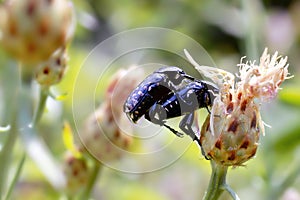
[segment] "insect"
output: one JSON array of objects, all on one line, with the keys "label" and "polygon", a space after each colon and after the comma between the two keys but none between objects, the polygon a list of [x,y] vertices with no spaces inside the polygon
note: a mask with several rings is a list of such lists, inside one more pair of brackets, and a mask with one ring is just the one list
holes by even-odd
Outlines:
[{"label": "insect", "polygon": [[154,72],[138,85],[136,89],[129,95],[124,105],[124,111],[130,120],[135,123],[143,116],[152,123],[164,126],[178,136],[183,138],[183,134],[174,129],[166,124],[167,119],[184,116],[179,125],[180,129],[188,135],[200,145],[200,142],[192,129],[192,125],[194,120],[194,113],[197,109],[205,107],[209,112],[208,107],[211,106],[211,100],[209,91],[206,83],[202,82],[187,74],[181,69],[177,67],[163,67]]},{"label": "insect", "polygon": [[[156,102],[145,114],[145,118],[153,123],[158,125],[165,126],[165,120],[181,116],[184,116],[180,122],[179,127],[182,131],[191,137],[192,139],[197,141],[200,146],[200,141],[196,136],[194,130],[193,132],[192,127],[194,120],[194,114],[197,109],[202,108],[206,108],[209,112],[208,106],[211,106],[211,100],[207,85],[203,82],[195,79],[195,81],[188,83],[185,87],[178,91],[174,93],[170,93],[167,99],[160,101]],[[173,133],[180,137],[183,137],[183,134],[173,129],[173,131],[169,128]]]},{"label": "insect", "polygon": [[168,94],[178,90],[179,86],[186,80],[194,80],[194,78],[188,75],[180,68],[171,66],[166,66],[168,67],[163,67],[157,70],[144,79],[137,87],[129,96],[126,101],[123,108],[124,111],[132,122],[136,123],[141,117],[145,115],[148,111],[155,103],[159,101],[163,101],[168,98]]}]

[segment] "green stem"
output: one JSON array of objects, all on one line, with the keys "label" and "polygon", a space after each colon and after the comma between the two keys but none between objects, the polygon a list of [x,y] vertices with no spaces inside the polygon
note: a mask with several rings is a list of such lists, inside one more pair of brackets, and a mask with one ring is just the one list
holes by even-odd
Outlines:
[{"label": "green stem", "polygon": [[234,200],[239,200],[238,196],[236,194],[226,183],[226,177],[228,169],[228,167],[215,163],[212,159],[211,162],[212,172],[209,185],[203,200],[217,200],[221,195],[224,190],[226,190],[231,196]]},{"label": "green stem", "polygon": [[280,184],[275,187],[272,187],[269,192],[268,197],[268,199],[276,199],[278,197],[282,196],[282,195],[286,189],[292,185],[299,176],[300,174],[300,167],[296,167],[295,169],[290,172],[288,176],[284,178],[284,179]]},{"label": "green stem", "polygon": [[247,57],[247,58],[255,60],[259,59],[258,50],[259,48],[260,50],[260,43],[261,39],[259,36],[262,34],[259,32],[261,29],[261,22],[263,18],[263,13],[261,12],[262,8],[262,6],[259,1],[255,1],[241,0],[241,3],[243,11],[245,21],[244,23],[246,26],[244,43],[245,45],[245,49]]},{"label": "green stem", "polygon": [[80,199],[84,200],[89,199],[89,198],[94,187],[96,181],[98,177],[101,170],[102,170],[103,166],[102,164],[96,161],[94,161],[92,171],[90,175],[90,178],[88,183],[85,189],[82,194]]},{"label": "green stem", "polygon": [[[3,197],[2,195],[6,193],[4,192],[6,188],[8,176],[8,171],[11,163],[11,159],[14,145],[17,139],[18,133],[16,126],[16,123],[12,123],[12,125],[10,131],[9,131],[5,142],[0,153],[0,162],[1,160],[0,167],[0,199],[4,198]],[[14,115],[12,119],[15,121],[16,121],[16,114],[13,110],[13,115]]]},{"label": "green stem", "polygon": [[[5,123],[11,126],[7,133],[3,133],[7,136],[6,137],[0,152],[0,199],[3,199],[7,186],[8,178],[8,174],[11,162],[13,151],[14,146],[16,142],[18,135],[17,120],[17,116],[19,105],[18,99],[23,97],[19,94],[21,89],[21,82],[14,82],[6,85],[6,88],[4,88],[4,97],[3,97],[5,105],[4,107],[5,119]],[[6,76],[0,78],[4,78],[5,82],[10,82],[12,81],[6,78],[8,77],[13,80],[17,80],[17,71],[12,71],[8,69],[5,72]]]},{"label": "green stem", "polygon": [[240,200],[240,198],[238,196],[228,184],[224,185],[224,190],[225,190],[229,193],[233,200]]},{"label": "green stem", "polygon": [[[31,79],[28,78],[28,72],[22,70],[22,66],[19,66],[20,82],[14,99],[18,100],[12,105],[14,105],[10,111],[12,114],[12,118],[11,122],[13,122],[10,129],[6,140],[0,153],[0,162],[1,160],[0,168],[0,200],[3,196],[1,194],[5,194],[5,187],[7,184],[7,178],[8,170],[10,166],[10,162],[12,155],[14,146],[16,141],[19,134],[19,128],[29,128],[29,124],[31,130],[34,129],[42,114],[45,107],[45,103],[48,95],[48,88],[44,89],[44,87],[41,91],[39,102],[38,106],[31,124],[30,125],[27,117],[23,117],[29,115],[30,111],[31,104],[30,89],[29,87]],[[9,183],[8,190],[5,195],[6,199],[9,198],[18,180],[22,170],[26,158],[26,154],[24,153],[11,183]]]},{"label": "green stem", "polygon": [[23,154],[17,169],[14,175],[12,182],[9,187],[8,191],[5,197],[5,200],[7,200],[11,199],[10,197],[14,188],[14,187],[18,180],[22,170],[24,163],[26,159],[26,153],[23,153]]},{"label": "green stem", "polygon": [[38,123],[41,118],[45,108],[47,98],[49,94],[49,88],[47,87],[41,87],[40,92],[39,98],[39,102],[37,108],[35,110],[34,116],[31,124],[33,128],[34,127],[35,127],[37,123]]}]

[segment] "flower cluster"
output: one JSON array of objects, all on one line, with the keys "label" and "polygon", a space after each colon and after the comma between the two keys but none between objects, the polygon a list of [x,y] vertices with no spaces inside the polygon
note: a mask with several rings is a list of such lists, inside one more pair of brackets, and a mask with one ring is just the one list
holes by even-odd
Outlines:
[{"label": "flower cluster", "polygon": [[201,74],[212,80],[219,90],[215,97],[212,108],[211,113],[207,118],[202,127],[200,141],[206,157],[210,158],[223,165],[230,166],[239,166],[254,156],[256,152],[260,134],[264,134],[264,125],[260,113],[260,103],[268,101],[274,98],[280,88],[281,83],[290,77],[288,71],[287,57],[283,58],[279,57],[277,52],[272,56],[268,54],[266,49],[263,53],[260,59],[260,63],[257,65],[253,62],[242,63],[243,59],[239,65],[239,72],[236,76],[226,71],[216,68],[198,65],[186,51],[185,52],[189,60]]}]

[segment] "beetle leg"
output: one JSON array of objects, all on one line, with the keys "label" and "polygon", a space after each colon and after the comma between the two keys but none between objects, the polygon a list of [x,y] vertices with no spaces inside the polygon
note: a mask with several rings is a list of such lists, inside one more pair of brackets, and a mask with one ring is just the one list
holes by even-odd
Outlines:
[{"label": "beetle leg", "polygon": [[148,112],[146,113],[145,114],[145,118],[155,124],[166,127],[167,128],[173,133],[177,136],[179,137],[183,137],[184,134],[183,134],[172,128],[168,125],[163,122],[165,121],[161,121],[154,118],[152,118],[149,116],[149,112]]},{"label": "beetle leg", "polygon": [[[164,120],[160,118],[159,118],[154,117],[158,114],[159,114],[159,107],[160,105],[155,103],[148,111],[148,112],[145,113],[145,118],[149,121],[155,124],[163,126],[164,122]],[[159,115],[157,116],[159,117]]]},{"label": "beetle leg", "polygon": [[180,129],[192,138],[192,139],[197,141],[200,146],[200,142],[195,133],[193,129],[192,130],[192,125],[194,121],[194,112],[193,112],[189,114],[184,116],[179,125]]},{"label": "beetle leg", "polygon": [[166,124],[163,124],[163,126],[165,126],[167,128],[173,133],[177,136],[182,138],[183,136],[183,134],[177,131]]},{"label": "beetle leg", "polygon": [[167,128],[173,133],[177,136],[179,137],[183,137],[184,134],[181,133],[170,127],[170,126],[164,123],[166,122],[162,119],[159,119],[155,118],[155,116],[158,112],[156,111],[160,108],[157,106],[161,106],[158,104],[154,104],[149,110],[149,111],[145,113],[145,118],[149,121],[155,124],[166,127]]},{"label": "beetle leg", "polygon": [[205,107],[209,114],[211,114],[211,112],[208,107],[209,106],[205,106]]},{"label": "beetle leg", "polygon": [[194,112],[189,114],[184,116],[184,117],[181,121],[179,125],[180,129],[182,130],[193,139],[194,142],[195,140],[200,147],[202,155],[208,160],[210,159],[206,156],[201,144],[200,140],[196,135],[192,128],[192,125],[194,121]]}]

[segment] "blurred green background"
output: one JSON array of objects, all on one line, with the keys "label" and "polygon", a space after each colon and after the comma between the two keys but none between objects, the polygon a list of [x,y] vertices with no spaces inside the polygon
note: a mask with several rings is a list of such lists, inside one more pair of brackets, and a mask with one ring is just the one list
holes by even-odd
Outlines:
[{"label": "blurred green background", "polygon": [[[280,55],[288,56],[289,70],[295,77],[284,83],[277,99],[269,103],[262,105],[262,116],[264,121],[273,128],[266,128],[266,135],[261,137],[259,148],[255,158],[247,162],[245,167],[237,167],[229,170],[228,177],[228,182],[242,200],[247,199],[300,199],[300,78],[300,1],[294,0],[237,1],[231,0],[222,1],[180,0],[140,0],[136,1],[128,0],[119,1],[73,0],[76,9],[77,27],[73,41],[69,49],[69,69],[62,82],[51,89],[54,93],[59,94],[67,92],[67,97],[61,102],[48,102],[52,112],[46,113],[39,129],[47,144],[57,159],[61,159],[65,149],[61,137],[62,120],[66,119],[72,122],[72,96],[77,73],[85,59],[93,48],[98,44],[116,33],[134,28],[147,27],[163,27],[178,31],[189,36],[201,44],[211,56],[218,67],[237,73],[236,64],[240,63],[240,58],[245,55],[250,59],[258,59],[264,48],[268,47],[270,52],[278,51]],[[192,145],[181,158],[170,166],[152,173],[138,174],[123,173],[109,168],[105,168],[95,188],[93,195],[95,199],[113,199],[132,200],[139,199],[184,200],[201,199],[209,182],[210,170],[209,162],[200,156],[196,145]],[[34,162],[28,159],[13,195],[14,199],[59,199],[59,192],[50,186]],[[14,78],[7,78],[8,73],[15,74],[16,64],[1,49],[0,64],[4,66],[0,68],[0,84],[1,98],[5,101],[5,90],[12,89],[15,82]],[[20,144],[15,150],[15,162],[19,159],[22,149]],[[103,97],[105,84],[96,99],[101,103]],[[6,110],[0,106],[1,120],[5,119]],[[82,94],[82,102],[85,102],[85,89],[79,89]],[[82,88],[89,88],[89,78],[86,74],[86,85]],[[224,194],[221,199],[229,199],[228,195]],[[201,112],[201,117],[205,116],[205,112]],[[166,55],[165,60],[171,59]],[[105,79],[109,80],[109,73]],[[170,48],[175,44],[170,43]]]}]

